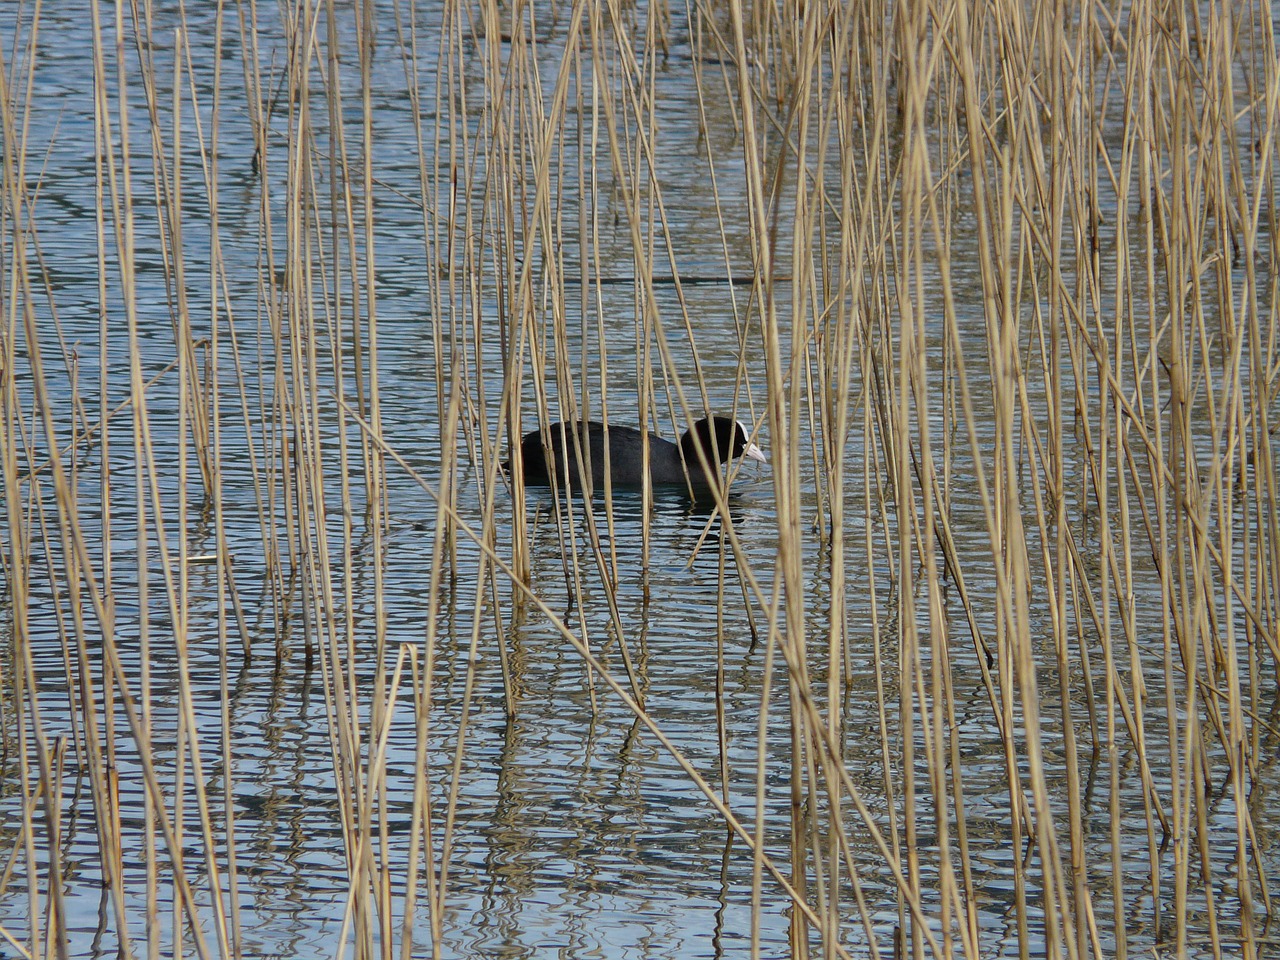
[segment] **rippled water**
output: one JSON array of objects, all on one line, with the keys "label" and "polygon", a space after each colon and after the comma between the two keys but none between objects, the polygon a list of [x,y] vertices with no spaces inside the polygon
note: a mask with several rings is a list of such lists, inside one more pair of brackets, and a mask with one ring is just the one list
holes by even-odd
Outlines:
[{"label": "rippled water", "polygon": [[[352,598],[355,689],[372,691],[377,675],[373,566],[382,563],[388,668],[402,643],[421,647],[432,616],[440,631],[428,758],[437,799],[447,790],[468,683],[473,686],[458,782],[443,956],[747,957],[751,916],[752,858],[682,771],[534,605],[499,637],[490,603],[502,604],[504,624],[520,600],[509,591],[476,600],[477,549],[463,541],[436,611],[425,608],[434,500],[398,468],[390,473],[391,526],[380,556],[358,516],[353,535],[354,582],[368,590]],[[250,463],[233,455],[224,462],[223,506],[252,659],[219,651],[214,567],[192,568],[187,662],[207,785],[221,799],[223,714],[228,718],[239,911],[244,956],[334,955],[347,903],[347,865],[319,667],[304,656],[302,623],[278,627]],[[590,552],[580,549],[584,589],[571,589],[550,494],[530,491],[532,589],[622,677],[625,643],[652,714],[682,753],[719,789],[720,755],[714,723],[717,682],[724,691],[730,805],[744,821],[754,820],[757,735],[767,656],[759,607],[738,601],[742,588],[733,560],[721,563],[717,530],[697,549],[709,517],[677,497],[656,502],[647,565],[643,562],[641,503],[620,492],[606,541],[617,561],[618,637]],[[42,171],[34,217],[60,326],[39,306],[45,373],[68,441],[75,395],[96,412],[99,376],[91,37],[85,16],[55,4],[46,10],[29,128],[28,173]],[[427,259],[410,107],[389,10],[382,10],[374,89],[380,392],[386,439],[430,483],[439,480],[440,440]],[[1029,851],[1011,849],[1003,748],[956,596],[947,595],[972,869],[981,879],[977,917],[986,955],[1015,955],[1013,863]],[[662,180],[680,269],[694,276],[724,272],[703,150],[730,157],[738,149],[724,104],[710,104],[711,129],[700,133],[688,74],[674,66],[692,55],[679,14],[659,76]],[[151,583],[149,656],[139,632],[132,437],[127,411],[110,428],[116,636],[127,676],[148,675],[154,756],[169,771],[183,722],[178,709],[181,668],[160,583]],[[267,368],[273,358],[259,350],[260,194],[243,95],[239,38],[228,26],[223,42],[223,104],[218,135],[220,241],[234,280],[229,292],[247,363]],[[842,718],[850,734],[845,766],[883,826],[888,823],[876,690],[897,701],[894,624],[886,616],[894,571],[853,569],[846,590],[854,648]],[[70,751],[64,769],[61,846],[72,956],[113,954],[87,787]],[[132,90],[142,375],[157,376],[173,358],[173,338],[151,204],[144,101]],[[32,556],[33,644],[43,728],[49,737],[74,736],[64,650],[44,551]],[[683,290],[713,406],[732,406],[739,348],[733,306],[747,295],[726,286],[692,285]],[[136,748],[118,704],[102,727],[115,733],[134,938],[144,936],[143,840],[147,814]],[[415,720],[406,698],[391,726],[386,765],[387,861],[405,865],[412,819]],[[790,801],[786,679],[776,662],[763,803],[772,857],[787,863]],[[600,288],[610,364],[610,416],[627,423],[637,418],[632,294],[627,285]],[[777,544],[769,472],[748,465],[729,504],[751,569],[769,572]],[[1142,886],[1149,851],[1135,756],[1126,750],[1119,786],[1130,908],[1145,919],[1151,893]],[[201,171],[194,153],[184,160],[187,279],[194,312],[207,309],[210,238]],[[991,610],[988,540],[975,489],[958,479],[952,519],[961,555],[973,561],[975,598]],[[866,834],[855,826],[853,855],[882,950],[898,922],[891,875]],[[824,639],[831,596],[824,549],[810,535],[805,570],[815,686],[826,687]],[[1054,802],[1066,806],[1058,679],[1047,671],[1039,678]],[[100,447],[80,458],[81,521],[91,544],[102,544]],[[203,104],[211,102],[212,6],[190,5],[186,19]],[[12,842],[22,815],[13,713],[7,715],[2,835]],[[846,540],[858,554],[868,525],[882,538],[880,519],[862,515],[860,431],[854,431]],[[767,879],[760,930],[766,957],[787,952],[787,901]],[[1108,829],[1106,763],[1083,752],[1090,833]],[[742,184],[722,180],[733,269],[747,267]],[[128,342],[121,331],[107,341],[107,390],[111,404],[128,398]],[[198,821],[189,782],[167,788],[184,794],[188,871],[204,884]],[[262,62],[277,69],[287,53],[274,10],[258,9]],[[163,375],[147,395],[152,424],[176,423],[176,380]],[[28,921],[28,892],[11,880],[0,901],[4,926],[20,936]],[[159,10],[150,51],[168,77],[176,12]],[[630,274],[625,224],[606,224],[602,256]],[[243,450],[245,429],[234,393],[223,394],[226,449]],[[482,509],[475,472],[463,470],[459,511],[474,520]],[[496,337],[480,374],[491,403],[503,386]],[[506,717],[498,644],[507,644],[517,714]],[[209,518],[190,519],[190,549],[207,553],[215,544]],[[850,950],[866,953],[866,938],[849,897]],[[153,436],[161,462],[178,462],[178,436]],[[885,634],[876,646],[868,597],[874,579]],[[108,265],[113,330],[123,330],[114,265]],[[927,812],[918,823],[923,851],[936,848],[936,826]],[[1085,692],[1072,685],[1078,734],[1087,733]],[[658,289],[663,317],[681,315],[674,289]],[[512,502],[499,492],[497,524],[510,537]],[[258,371],[249,369],[251,420],[258,425]],[[73,377],[60,361],[59,335],[79,360]],[[421,76],[423,110],[433,111],[434,77]],[[0,39],[14,37],[14,9],[0,12]],[[1224,793],[1219,829],[1230,838],[1235,821]],[[1107,891],[1106,863],[1087,868],[1097,891]],[[403,872],[390,877],[394,911],[402,909]],[[413,930],[418,945],[431,939],[424,907]],[[580,503],[571,519],[579,545],[588,537]],[[676,354],[681,378],[695,380],[687,350]],[[1274,768],[1258,770],[1258,792],[1273,790]],[[17,387],[30,410],[30,372],[19,371]],[[1154,655],[1150,699],[1164,697]],[[174,511],[175,470],[161,493]],[[1261,809],[1255,821],[1275,829],[1276,813]],[[162,884],[160,913],[171,908],[172,890]],[[1225,872],[1235,853],[1225,842],[1219,860]],[[436,42],[430,13],[422,43]],[[811,477],[809,516],[818,514]]]}]

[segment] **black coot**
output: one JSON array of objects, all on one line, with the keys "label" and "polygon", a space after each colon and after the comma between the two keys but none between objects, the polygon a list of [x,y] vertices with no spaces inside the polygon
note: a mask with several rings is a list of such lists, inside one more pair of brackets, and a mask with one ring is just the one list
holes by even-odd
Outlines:
[{"label": "black coot", "polygon": [[[571,424],[561,422],[552,425],[545,431],[534,431],[523,437],[521,444],[524,482],[531,485],[548,485],[554,475],[561,486],[564,482],[565,450],[567,445],[568,482],[573,489],[580,490],[583,471],[579,462],[573,432],[575,428],[581,440],[582,454],[589,464],[594,489],[603,489],[606,465],[605,446],[608,441],[608,467],[613,487],[641,487],[644,480],[643,433],[635,428],[610,424],[606,433],[604,425],[594,422]],[[743,456],[767,464],[767,457],[751,440],[743,423],[724,416],[697,421],[682,437],[678,445],[649,433],[649,479],[654,486],[681,485],[695,492],[707,490],[719,481],[704,471],[696,451],[701,447],[711,465]],[[547,459],[547,445],[552,453],[551,463]],[[549,444],[544,444],[544,432],[549,438]]]}]

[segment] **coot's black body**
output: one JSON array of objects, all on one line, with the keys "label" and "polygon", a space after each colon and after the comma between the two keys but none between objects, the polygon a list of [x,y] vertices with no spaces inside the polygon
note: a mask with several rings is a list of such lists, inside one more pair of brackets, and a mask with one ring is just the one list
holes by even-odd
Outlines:
[{"label": "coot's black body", "polygon": [[[531,485],[549,485],[554,475],[558,485],[564,486],[567,447],[567,481],[574,490],[581,490],[584,470],[578,460],[573,430],[581,437],[582,453],[589,464],[593,489],[603,489],[606,469],[606,438],[608,445],[607,464],[613,487],[640,487],[644,484],[643,432],[635,428],[610,424],[607,431],[603,424],[588,421],[576,424],[558,423],[551,425],[545,432],[551,442],[544,445],[544,431],[534,431],[523,437],[521,445],[524,482]],[[767,463],[762,451],[750,440],[744,425],[730,418],[715,417],[698,421],[676,444],[649,432],[649,480],[653,486],[682,486],[695,492],[708,490],[720,481],[705,472],[696,451],[700,446],[711,465],[744,456]],[[548,462],[546,446],[550,446],[551,458]]]}]

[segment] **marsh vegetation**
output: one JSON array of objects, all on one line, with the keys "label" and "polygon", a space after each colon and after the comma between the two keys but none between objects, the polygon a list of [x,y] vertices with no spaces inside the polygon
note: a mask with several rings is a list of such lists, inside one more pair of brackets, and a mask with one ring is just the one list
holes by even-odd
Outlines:
[{"label": "marsh vegetation", "polygon": [[[1269,4],[1021,4],[440,2],[102,4],[7,3],[0,10],[0,451],[4,496],[0,616],[0,954],[28,957],[165,956],[1053,957],[1274,957],[1280,652],[1276,150],[1280,68]],[[565,498],[502,470],[527,431],[584,419],[641,427],[671,439],[713,412],[742,420],[768,454],[707,503],[649,487]]]}]

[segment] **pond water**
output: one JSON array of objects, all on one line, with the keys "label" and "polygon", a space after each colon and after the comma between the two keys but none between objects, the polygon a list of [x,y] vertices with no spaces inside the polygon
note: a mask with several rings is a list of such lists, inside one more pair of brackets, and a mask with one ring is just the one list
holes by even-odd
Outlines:
[{"label": "pond water", "polygon": [[[387,466],[387,526],[376,538],[365,512],[363,466],[336,456],[342,433],[330,373],[317,393],[337,624],[308,623],[306,578],[290,566],[291,531],[263,528],[258,499],[290,438],[271,434],[272,410],[291,401],[261,306],[269,250],[285,262],[288,110],[277,102],[267,160],[255,160],[239,7],[220,23],[213,5],[157,5],[146,55],[154,57],[164,149],[172,151],[173,32],[181,25],[192,55],[201,129],[184,106],[182,177],[185,280],[196,337],[208,336],[213,232],[196,137],[213,133],[214,60],[221,63],[217,136],[218,245],[239,346],[220,333],[221,511],[239,611],[230,613],[214,565],[192,565],[185,588],[185,653],[177,645],[155,527],[140,558],[133,423],[127,408],[110,421],[107,446],[82,442],[68,461],[95,576],[110,574],[114,646],[134,697],[145,695],[151,761],[160,772],[212,950],[217,946],[192,768],[174,763],[188,737],[199,744],[225,904],[239,916],[234,949],[247,958],[350,955],[348,839],[317,637],[332,625],[364,724],[398,663],[404,670],[387,734],[376,838],[388,885],[393,949],[410,939],[413,956],[673,958],[750,957],[753,926],[764,956],[788,956],[789,899],[767,875],[753,910],[753,856],[674,758],[584,661],[556,624],[562,620],[625,685],[624,646],[651,718],[745,824],[763,818],[767,853],[785,869],[790,857],[792,740],[786,674],[741,571],[749,568],[770,595],[779,529],[770,468],[746,464],[727,504],[739,547],[721,546],[722,521],[679,496],[659,496],[647,513],[638,493],[616,491],[610,525],[595,501],[596,523],[617,572],[611,609],[580,500],[562,521],[549,491],[527,492],[529,586],[545,610],[484,569],[481,549],[461,535],[432,609],[429,600],[444,420],[435,375],[463,357],[470,429],[494,439],[504,373],[498,336],[454,354],[467,277],[450,309],[430,297],[432,247],[421,204],[421,153],[399,40],[408,7],[379,5],[370,97],[373,123],[379,398],[383,439],[418,476]],[[91,19],[56,3],[43,10],[30,109],[21,113],[40,264],[29,267],[45,387],[63,445],[129,396],[132,355],[108,214],[105,325],[100,326]],[[66,564],[53,531],[29,556],[31,694],[17,684],[6,653],[2,833],[24,864],[0,891],[0,923],[20,941],[33,921],[27,862],[60,861],[70,956],[114,956],[118,943],[85,767],[77,752],[85,678],[104,689],[103,627],[86,604],[85,659],[71,646]],[[846,733],[844,769],[883,831],[904,812],[884,784],[902,779],[897,603],[901,582],[882,544],[896,536],[895,517],[863,508],[876,457],[858,426],[847,443],[844,540],[851,557],[843,598],[850,647],[843,701],[834,706]],[[736,110],[713,98],[700,118],[690,64],[701,57],[685,11],[673,9],[654,83],[659,173],[677,268],[692,278],[751,272]],[[1038,850],[1012,847],[1005,748],[954,582],[945,583],[948,649],[981,955],[1019,956],[1015,862],[1030,863],[1028,950],[1041,953]],[[1080,748],[1087,878],[1106,956],[1121,926],[1135,955],[1156,943],[1140,750],[1122,734],[1115,762],[1089,748],[1087,689],[1073,653],[1069,707]],[[166,544],[177,548],[181,491],[200,489],[193,451],[181,438],[172,310],[155,208],[147,108],[131,33],[126,48],[137,250],[137,358],[144,379]],[[761,422],[765,392],[760,342],[742,332],[750,288],[701,283],[654,288],[676,374],[696,406],[699,373],[712,407]],[[154,929],[157,955],[173,955],[171,859],[151,820],[140,748],[117,692],[90,720],[115,751],[129,932],[140,957]],[[629,283],[569,284],[567,353],[616,423],[639,422],[635,292]],[[426,759],[437,845],[450,817],[447,891],[438,942],[421,901],[405,938],[401,928],[415,812],[416,716],[408,655],[425,668],[429,623],[436,629]],[[826,690],[832,593],[818,484],[810,461],[803,465],[808,666],[815,691]],[[950,521],[982,630],[992,636],[996,604],[989,535],[966,452],[955,458]],[[1067,751],[1048,611],[1033,608],[1043,752],[1059,834],[1066,838]],[[886,861],[846,801],[851,851],[879,952],[888,956],[902,918]],[[1194,905],[1236,929],[1234,795],[1222,786],[1221,745],[1207,746],[1218,798],[1209,806],[1215,903]],[[950,255],[965,328],[968,377],[980,380],[987,363],[979,278],[965,253],[975,234],[962,219]],[[1123,664],[1123,682],[1145,669],[1150,703],[1166,702],[1158,577],[1138,589],[1140,665]],[[33,808],[30,734],[37,726],[51,744],[64,737],[55,844]],[[418,9],[418,105],[427,139],[437,136],[441,9]],[[938,826],[918,752],[920,880],[926,912],[939,910]],[[597,229],[601,276],[632,277],[631,234],[610,199]],[[290,54],[279,8],[257,7],[257,63],[274,91]],[[355,10],[339,9],[342,77],[353,145],[361,122]],[[14,384],[38,463],[49,447],[33,414],[32,346],[19,332]],[[484,511],[484,477],[460,438],[457,514],[478,527]],[[189,495],[185,539],[193,556],[217,553],[217,518]],[[1157,791],[1169,791],[1169,718],[1157,710],[1145,727]],[[30,11],[7,4],[0,14],[8,70],[24,61]],[[1280,877],[1270,843],[1280,811],[1263,799],[1252,812],[1265,876]],[[841,939],[855,957],[874,950],[846,881]],[[463,71],[475,138],[485,43],[466,40]],[[1112,918],[1110,843],[1114,794],[1128,917]],[[517,506],[505,485],[495,493],[495,544],[508,559]],[[332,148],[324,121],[320,55],[315,66],[315,157]],[[1254,798],[1275,792],[1274,748],[1252,770]],[[1158,850],[1162,911],[1172,902],[1173,853]],[[562,8],[537,27],[544,43],[563,43]],[[479,300],[487,324],[505,308],[486,285]],[[599,149],[600,197],[614,188],[604,144]],[[148,851],[155,851],[158,903],[148,903]],[[531,375],[524,376],[526,429],[536,419]],[[666,437],[685,427],[680,412],[653,424]],[[707,154],[717,157],[719,209],[708,183]],[[559,59],[545,54],[541,82],[551,91]],[[53,486],[43,480],[38,502],[52,524]],[[349,536],[340,492],[344,471],[352,488]],[[558,183],[568,192],[579,174],[568,155]],[[236,890],[228,889],[228,836],[234,839]],[[230,650],[219,647],[219,616],[230,616]],[[317,162],[315,190],[327,197],[329,168]],[[926,579],[907,588],[927,614]],[[118,111],[114,60],[108,57],[107,88]],[[349,417],[344,438],[356,449],[364,437]],[[882,721],[895,749],[886,777]],[[697,343],[698,370],[684,333],[684,315]],[[478,192],[483,170],[458,174]],[[285,491],[267,492],[282,519]]]}]

